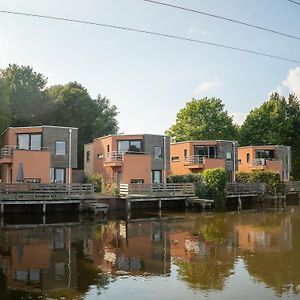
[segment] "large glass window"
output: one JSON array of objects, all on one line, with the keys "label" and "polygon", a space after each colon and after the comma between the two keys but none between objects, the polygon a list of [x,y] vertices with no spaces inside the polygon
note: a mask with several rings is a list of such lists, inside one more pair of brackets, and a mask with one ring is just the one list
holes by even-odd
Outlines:
[{"label": "large glass window", "polygon": [[51,183],[65,183],[65,169],[61,168],[50,168],[50,175]]},{"label": "large glass window", "polygon": [[64,141],[56,141],[55,152],[56,155],[66,155],[66,142]]},{"label": "large glass window", "polygon": [[155,159],[161,159],[162,157],[162,148],[159,146],[155,146],[154,149],[154,155]]},{"label": "large glass window", "polygon": [[31,150],[41,150],[41,141],[42,139],[41,134],[33,134],[35,135],[31,135]]},{"label": "large glass window", "polygon": [[130,140],[132,141],[125,140],[121,140],[123,141],[118,141],[118,152],[124,153],[127,152],[142,152],[141,141],[137,140]]},{"label": "large glass window", "polygon": [[18,134],[17,139],[18,149],[23,150],[41,150],[42,139],[42,135],[40,134]]},{"label": "large glass window", "polygon": [[152,183],[157,183],[157,184],[162,182],[162,171],[160,170],[153,170],[152,173]]},{"label": "large glass window", "polygon": [[259,158],[272,159],[274,158],[274,150],[256,150],[256,158],[259,159]]},{"label": "large glass window", "polygon": [[30,146],[30,135],[28,134],[18,134],[18,149],[23,150],[29,150]]},{"label": "large glass window", "polygon": [[194,151],[195,155],[202,157],[204,156],[206,157],[215,158],[216,156],[216,147],[214,146],[195,146]]}]

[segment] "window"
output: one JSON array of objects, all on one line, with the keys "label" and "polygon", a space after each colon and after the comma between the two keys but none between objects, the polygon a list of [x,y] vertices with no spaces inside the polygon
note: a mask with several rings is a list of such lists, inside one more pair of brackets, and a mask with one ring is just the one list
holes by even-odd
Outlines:
[{"label": "window", "polygon": [[227,151],[226,154],[226,160],[229,161],[231,160],[232,156],[231,152],[229,151]]},{"label": "window", "polygon": [[39,151],[41,150],[42,138],[41,134],[18,134],[17,137],[17,141],[18,149],[23,150],[35,150]]},{"label": "window", "polygon": [[179,162],[179,157],[177,156],[178,157],[173,157],[171,158],[172,162]]},{"label": "window", "polygon": [[107,153],[111,152],[110,151],[110,145],[107,145]]},{"label": "window", "polygon": [[64,141],[56,141],[55,152],[56,155],[66,155],[66,142]]},{"label": "window", "polygon": [[196,156],[212,158],[216,158],[216,147],[214,146],[195,146],[194,148],[194,152]]},{"label": "window", "polygon": [[139,184],[143,184],[144,183],[144,179],[131,179],[131,183]]},{"label": "window", "polygon": [[65,169],[61,168],[50,168],[50,175],[51,183],[65,183]]},{"label": "window", "polygon": [[187,149],[184,149],[184,156],[186,159],[187,155]]},{"label": "window", "polygon": [[86,161],[89,162],[90,160],[90,151],[87,151],[86,154]]},{"label": "window", "polygon": [[256,159],[262,158],[269,159],[273,159],[274,157],[274,150],[256,150]]},{"label": "window", "polygon": [[250,160],[250,153],[247,153],[246,157],[247,161],[247,164]]},{"label": "window", "polygon": [[103,154],[97,154],[97,158],[98,160],[103,159],[104,155],[103,157]]},{"label": "window", "polygon": [[162,148],[159,146],[155,146],[154,149],[154,158],[157,159],[162,159]]},{"label": "window", "polygon": [[118,141],[118,152],[124,153],[127,152],[142,152],[142,142],[138,140],[134,140],[128,141],[129,140],[124,140],[122,141]]},{"label": "window", "polygon": [[158,184],[162,182],[162,171],[160,170],[152,170],[152,183],[156,183]]},{"label": "window", "polygon": [[35,135],[30,135],[30,148],[31,150],[35,150],[40,151],[41,149],[41,134],[33,134]]}]

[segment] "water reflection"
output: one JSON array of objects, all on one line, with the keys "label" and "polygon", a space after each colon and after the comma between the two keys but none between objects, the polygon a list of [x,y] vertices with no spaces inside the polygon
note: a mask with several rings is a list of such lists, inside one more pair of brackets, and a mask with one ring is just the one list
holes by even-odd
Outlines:
[{"label": "water reflection", "polygon": [[[120,284],[133,292],[138,286],[145,291],[152,289],[151,282],[155,281],[157,286],[164,280],[163,289],[154,297],[166,300],[172,289],[180,287],[180,291],[173,298],[186,296],[195,299],[208,294],[220,293],[224,299],[231,299],[233,291],[243,293],[242,286],[257,287],[258,296],[267,299],[275,294],[294,296],[299,292],[300,276],[300,209],[296,207],[283,212],[275,212],[211,214],[180,213],[146,217],[137,216],[132,219],[121,218],[109,220],[102,225],[90,220],[68,219],[65,225],[62,221],[52,220],[38,225],[30,224],[16,225],[8,219],[2,221],[0,232],[0,299],[19,299],[29,297],[45,296],[55,299],[78,299],[82,297],[93,299],[93,295],[100,295],[111,300],[118,291]],[[148,278],[149,284],[143,281]]]}]

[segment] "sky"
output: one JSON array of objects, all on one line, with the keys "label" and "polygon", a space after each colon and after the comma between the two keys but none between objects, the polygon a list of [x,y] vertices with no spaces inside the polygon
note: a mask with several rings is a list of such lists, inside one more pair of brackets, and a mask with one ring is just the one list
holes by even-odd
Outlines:
[{"label": "sky", "polygon": [[[300,97],[300,64],[272,59],[199,44],[107,28],[18,16],[0,14],[0,69],[5,68],[10,64],[29,65],[36,71],[48,76],[48,86],[76,81],[82,83],[94,98],[99,94],[110,99],[111,103],[118,107],[120,133],[147,133],[162,134],[176,121],[176,115],[192,98],[215,97],[222,99],[226,109],[236,123],[241,123],[249,111],[265,102],[271,92],[277,91],[284,96],[293,91]],[[0,10],[9,10],[71,18],[131,27],[181,36],[253,50],[300,60],[300,41],[200,15],[148,3],[141,0],[0,0]],[[162,1],[235,19],[295,35],[300,36],[300,6],[285,0],[162,0]]]}]

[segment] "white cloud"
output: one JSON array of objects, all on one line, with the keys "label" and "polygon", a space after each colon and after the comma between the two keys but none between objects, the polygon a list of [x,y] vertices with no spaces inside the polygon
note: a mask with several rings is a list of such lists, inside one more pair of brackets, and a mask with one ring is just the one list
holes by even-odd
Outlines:
[{"label": "white cloud", "polygon": [[233,117],[234,124],[235,123],[237,124],[240,125],[244,122],[246,118],[248,113],[238,112],[230,111],[232,112],[228,112],[229,115]]},{"label": "white cloud", "polygon": [[300,67],[295,67],[297,68],[293,69],[290,70],[286,80],[283,81],[282,84],[285,87],[289,89],[289,91],[295,93],[300,99]]},{"label": "white cloud", "polygon": [[195,97],[203,94],[204,93],[210,92],[220,88],[221,87],[221,83],[219,79],[219,78],[216,77],[211,81],[202,82],[200,85],[195,88],[193,93]]},{"label": "white cloud", "polygon": [[207,35],[210,33],[200,28],[196,27],[190,27],[187,32],[187,33],[191,35],[191,34],[200,33],[202,35]]}]

